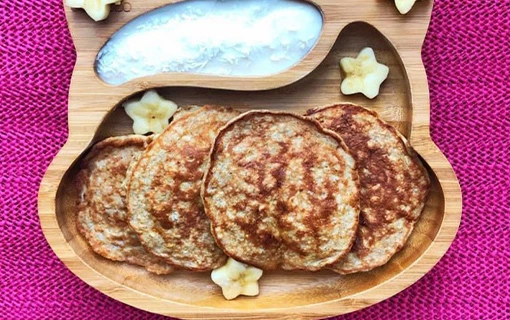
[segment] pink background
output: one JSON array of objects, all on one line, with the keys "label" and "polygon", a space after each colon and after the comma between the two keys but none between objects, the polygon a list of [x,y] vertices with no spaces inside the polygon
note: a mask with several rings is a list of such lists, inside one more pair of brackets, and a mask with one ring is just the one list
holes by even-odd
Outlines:
[{"label": "pink background", "polygon": [[[429,78],[432,115],[432,137],[451,162],[460,180],[464,197],[463,220],[455,242],[437,266],[413,286],[392,298],[359,312],[336,319],[510,319],[509,281],[510,241],[509,151],[510,119],[510,0],[484,0],[446,1],[436,0],[429,32],[423,50],[423,57]],[[158,319],[163,317],[144,312],[115,301],[88,286],[76,277],[62,264],[49,247],[41,231],[37,214],[37,190],[45,169],[67,138],[67,95],[75,54],[67,28],[61,0],[15,1],[1,0],[0,5],[0,50],[2,59],[0,65],[0,150],[0,319]]]}]

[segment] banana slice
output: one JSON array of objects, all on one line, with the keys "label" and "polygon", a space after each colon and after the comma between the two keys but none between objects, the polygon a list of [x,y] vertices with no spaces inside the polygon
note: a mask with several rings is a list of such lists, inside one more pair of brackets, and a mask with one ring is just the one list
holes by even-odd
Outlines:
[{"label": "banana slice", "polygon": [[258,281],[263,274],[263,270],[239,262],[231,258],[230,257],[225,265],[212,271],[211,276],[212,281],[221,287],[224,297],[228,300],[234,299],[240,295],[251,296],[255,296],[259,294],[259,290]]},{"label": "banana slice", "polygon": [[169,122],[169,120],[174,114],[177,111],[178,107],[174,102],[163,99],[155,90],[150,90],[145,93],[140,101],[132,101],[124,103],[124,107],[127,114],[133,121],[133,131],[137,134],[145,134],[151,132],[155,134],[161,133],[165,129]]},{"label": "banana slice", "polygon": [[414,5],[416,1],[417,0],[395,0],[395,4],[398,10],[401,14],[406,14],[411,10]]},{"label": "banana slice", "polygon": [[72,8],[80,8],[84,9],[89,16],[95,21],[99,21],[103,20],[107,18],[110,12],[110,5],[114,3],[119,3],[121,0],[65,0],[66,5]]},{"label": "banana slice", "polygon": [[373,49],[369,47],[362,50],[356,58],[351,58],[349,57],[341,59],[340,65],[345,74],[345,77],[342,82],[341,86],[341,90],[344,95],[350,95],[358,93],[364,94],[367,98],[372,99],[376,97],[379,93],[381,84],[385,81],[389,73],[389,68],[386,66],[377,62]]}]

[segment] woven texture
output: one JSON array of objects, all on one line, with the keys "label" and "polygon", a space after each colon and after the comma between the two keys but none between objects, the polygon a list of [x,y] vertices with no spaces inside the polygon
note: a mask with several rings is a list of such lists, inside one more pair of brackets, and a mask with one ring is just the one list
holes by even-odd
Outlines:
[{"label": "woven texture", "polygon": [[[423,55],[429,78],[432,114],[432,137],[452,163],[461,183],[464,199],[463,219],[457,238],[446,255],[433,270],[408,289],[392,298],[359,312],[336,319],[510,319],[510,267],[510,195],[509,139],[510,123],[510,2],[506,0],[484,0],[454,1],[436,0],[431,25],[423,51]],[[37,190],[45,169],[67,139],[67,97],[70,78],[76,55],[66,24],[61,0],[29,1],[25,0],[13,1],[1,0],[0,5],[1,47],[0,106],[0,319],[158,319],[162,317],[135,309],[111,299],[88,286],[76,277],[62,264],[49,247],[41,231],[37,214]]]}]

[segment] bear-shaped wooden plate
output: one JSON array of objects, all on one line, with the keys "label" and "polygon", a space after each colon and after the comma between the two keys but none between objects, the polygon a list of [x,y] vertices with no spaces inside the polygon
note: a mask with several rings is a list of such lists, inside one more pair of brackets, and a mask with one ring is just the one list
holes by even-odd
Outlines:
[{"label": "bear-shaped wooden plate", "polygon": [[[69,139],[52,162],[43,179],[39,192],[39,214],[43,231],[51,247],[68,268],[84,281],[108,296],[138,308],[165,315],[193,319],[215,319],[320,318],[359,310],[392,296],[414,283],[434,266],[448,249],[457,231],[461,216],[461,195],[458,182],[449,163],[431,140],[429,133],[429,95],[426,75],[421,59],[421,51],[433,4],[432,0],[419,0],[408,15],[401,16],[395,8],[392,0],[317,0],[311,3],[321,12],[323,22],[321,34],[313,49],[296,64],[281,72],[266,76],[235,77],[182,73],[163,73],[131,80],[119,85],[108,84],[99,77],[95,68],[96,55],[112,35],[130,21],[147,12],[176,1],[170,0],[130,0],[113,9],[107,20],[97,23],[88,18],[83,11],[66,8],[67,18],[77,51],[77,58],[69,93]],[[217,104],[242,109],[272,109],[302,113],[309,108],[343,102],[359,104],[374,110],[393,125],[406,137],[425,163],[432,180],[432,188],[422,215],[405,247],[385,265],[372,271],[344,276],[328,271],[312,272],[266,272],[260,282],[260,295],[256,297],[242,297],[230,302],[224,299],[219,288],[210,281],[210,273],[196,273],[181,271],[165,276],[152,275],[139,267],[107,260],[95,254],[76,230],[75,222],[77,193],[73,181],[78,169],[79,160],[92,144],[106,137],[132,133],[132,123],[123,110],[122,103],[128,98],[140,96],[143,90],[156,88],[161,95],[181,105]],[[382,86],[380,95],[373,101],[359,95],[345,96],[340,93],[341,73],[338,64],[342,57],[354,57],[365,46],[373,47],[379,61],[390,67],[389,77]]]}]

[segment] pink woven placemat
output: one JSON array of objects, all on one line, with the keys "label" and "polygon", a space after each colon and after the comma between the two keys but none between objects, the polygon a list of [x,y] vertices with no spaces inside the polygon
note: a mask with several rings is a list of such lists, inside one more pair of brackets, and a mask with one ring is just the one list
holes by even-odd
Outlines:
[{"label": "pink woven placemat", "polygon": [[[461,182],[464,198],[463,220],[457,238],[446,255],[433,270],[408,289],[392,298],[364,310],[337,319],[510,319],[510,211],[510,146],[510,0],[485,0],[453,1],[437,0],[423,55],[429,78],[432,114],[432,137],[451,162]],[[45,169],[67,138],[67,94],[75,53],[67,28],[61,0],[31,1],[23,0],[13,1],[1,0],[0,5],[0,47],[2,58],[0,66],[0,142],[0,319],[159,319],[163,317],[135,309],[111,299],[88,286],[76,277],[62,264],[49,247],[41,231],[37,213],[37,190]]]}]

